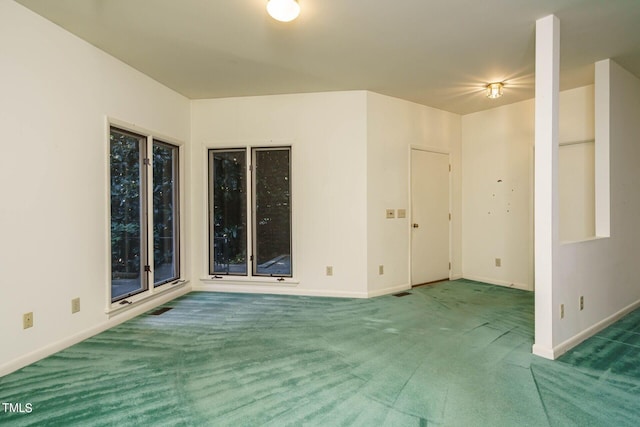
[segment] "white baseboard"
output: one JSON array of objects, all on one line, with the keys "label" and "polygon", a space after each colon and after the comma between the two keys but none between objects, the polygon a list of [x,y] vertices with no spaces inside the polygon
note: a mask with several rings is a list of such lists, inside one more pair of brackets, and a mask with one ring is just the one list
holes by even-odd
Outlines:
[{"label": "white baseboard", "polygon": [[640,299],[615,313],[600,321],[558,345],[553,347],[552,352],[552,359],[556,359],[565,353],[612,324],[636,309],[640,308]]},{"label": "white baseboard", "polygon": [[187,293],[192,289],[188,286],[184,286],[174,291],[165,293],[147,301],[141,303],[137,306],[130,309],[95,326],[27,354],[0,366],[0,377],[8,374],[29,365],[58,352],[120,324],[156,307],[172,300]]},{"label": "white baseboard", "polygon": [[407,283],[407,284],[398,285],[396,286],[368,292],[366,296],[370,298],[374,297],[390,294],[401,291],[403,291],[411,289],[411,285]]},{"label": "white baseboard", "polygon": [[271,285],[265,286],[240,284],[202,283],[199,285],[194,285],[192,289],[195,291],[216,292],[249,293],[287,295],[328,297],[351,298],[370,298],[410,289],[412,287],[408,284],[404,284],[377,290],[364,292],[344,291],[325,289],[307,289],[298,287],[294,288],[287,286],[277,286]]},{"label": "white baseboard", "polygon": [[533,354],[550,360],[554,360],[555,358],[553,349],[547,347],[543,347],[535,343],[532,347],[532,352]]},{"label": "white baseboard", "polygon": [[528,284],[517,283],[495,279],[484,277],[464,274],[461,278],[495,285],[512,288],[529,291],[532,291],[532,288]]},{"label": "white baseboard", "polygon": [[192,291],[219,292],[242,293],[271,294],[282,295],[312,296],[327,297],[354,298],[369,298],[368,292],[361,292],[319,289],[307,289],[298,287],[280,286],[272,285],[264,286],[258,285],[209,283],[193,284]]}]

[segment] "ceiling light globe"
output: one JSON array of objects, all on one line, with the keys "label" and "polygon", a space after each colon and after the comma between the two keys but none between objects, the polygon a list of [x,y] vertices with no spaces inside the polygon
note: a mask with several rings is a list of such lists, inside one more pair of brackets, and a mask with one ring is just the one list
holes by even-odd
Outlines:
[{"label": "ceiling light globe", "polygon": [[497,83],[491,83],[486,86],[487,93],[487,97],[491,99],[495,99],[501,97],[503,94],[503,83],[499,82]]},{"label": "ceiling light globe", "polygon": [[300,12],[300,8],[299,4],[297,0],[268,0],[266,9],[269,15],[273,18],[279,21],[284,22],[289,22],[297,18]]}]

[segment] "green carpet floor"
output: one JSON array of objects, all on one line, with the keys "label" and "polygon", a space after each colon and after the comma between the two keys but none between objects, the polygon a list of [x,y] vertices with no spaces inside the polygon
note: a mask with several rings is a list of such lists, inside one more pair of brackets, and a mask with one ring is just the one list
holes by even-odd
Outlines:
[{"label": "green carpet floor", "polygon": [[414,289],[405,297],[384,296],[368,300],[193,292],[165,305],[174,308],[159,316],[148,313],[0,379],[0,402],[32,403],[32,413],[0,413],[1,426],[302,426],[640,426],[640,311],[636,311],[553,363],[530,354],[533,340],[533,294],[464,280]]}]

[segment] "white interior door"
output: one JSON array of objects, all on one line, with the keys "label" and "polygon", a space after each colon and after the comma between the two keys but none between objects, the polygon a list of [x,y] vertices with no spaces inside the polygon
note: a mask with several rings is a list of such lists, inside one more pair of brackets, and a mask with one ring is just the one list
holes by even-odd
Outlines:
[{"label": "white interior door", "polygon": [[417,285],[449,278],[449,229],[450,225],[449,210],[449,155],[440,153],[412,149],[411,154],[412,242],[411,261],[412,285]]}]

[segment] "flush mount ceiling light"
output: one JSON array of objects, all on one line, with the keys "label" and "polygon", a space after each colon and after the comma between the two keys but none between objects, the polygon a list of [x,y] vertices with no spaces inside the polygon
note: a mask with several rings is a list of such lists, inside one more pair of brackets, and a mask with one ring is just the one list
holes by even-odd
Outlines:
[{"label": "flush mount ceiling light", "polygon": [[503,90],[504,84],[501,82],[494,82],[496,83],[491,83],[486,86],[487,93],[487,97],[491,99],[495,99],[501,97],[503,94]]},{"label": "flush mount ceiling light", "polygon": [[273,18],[279,21],[284,22],[289,22],[297,18],[300,12],[300,7],[297,0],[268,0],[266,9],[269,15]]}]

